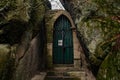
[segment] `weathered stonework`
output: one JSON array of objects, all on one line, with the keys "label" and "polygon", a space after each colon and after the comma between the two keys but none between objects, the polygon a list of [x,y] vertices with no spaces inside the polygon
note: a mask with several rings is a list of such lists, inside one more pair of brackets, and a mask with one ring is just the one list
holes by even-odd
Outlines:
[{"label": "weathered stonework", "polygon": [[[42,38],[40,37],[46,37],[43,35],[43,23],[44,15],[47,5],[46,7],[43,0],[3,0],[1,1],[0,2],[0,65],[3,67],[0,67],[0,80],[28,80],[43,68],[45,64],[44,59],[45,61],[44,53],[44,41],[46,41]],[[40,65],[41,64],[43,65]]]},{"label": "weathered stonework", "polygon": [[[72,16],[79,32],[80,32],[79,37],[84,44],[83,48],[85,48],[86,56],[89,61],[90,64],[91,62],[92,69],[97,80],[109,80],[113,79],[115,80],[119,80],[119,70],[117,70],[117,67],[119,67],[119,65],[117,61],[119,60],[119,56],[117,56],[119,53],[119,48],[120,50],[118,43],[119,45],[119,38],[120,30],[119,26],[120,26],[119,20],[119,15],[118,18],[116,16],[116,12],[118,16],[119,14],[118,12],[120,11],[118,8],[120,6],[116,5],[120,3],[114,0],[111,4],[111,0],[105,0],[101,1],[95,0],[67,0],[67,4],[70,4],[66,7]],[[113,5],[114,3],[114,7],[112,7]],[[72,8],[71,6],[72,4]],[[112,11],[112,15],[111,13]],[[117,42],[116,40],[117,38]],[[113,46],[114,48],[113,50]],[[116,48],[118,49],[115,49]]]},{"label": "weathered stonework", "polygon": [[45,21],[46,25],[44,26],[46,26],[47,38],[47,49],[49,57],[50,59],[51,57],[51,60],[48,61],[52,61],[48,63],[50,64],[51,62],[51,65],[55,66],[54,65],[52,62],[53,62],[52,59],[52,51],[53,49],[52,50],[53,38],[53,30],[55,21],[62,15],[66,16],[70,22],[72,26],[70,27],[74,29],[72,30],[73,36],[73,44],[74,48],[73,46],[74,50],[73,48],[74,52],[74,67],[76,68],[80,68],[80,59],[81,55],[79,54],[83,53],[81,47],[81,46],[77,38],[77,36],[75,26],[70,15],[67,11],[62,10],[58,10],[54,11],[48,11],[47,15],[46,13]]}]

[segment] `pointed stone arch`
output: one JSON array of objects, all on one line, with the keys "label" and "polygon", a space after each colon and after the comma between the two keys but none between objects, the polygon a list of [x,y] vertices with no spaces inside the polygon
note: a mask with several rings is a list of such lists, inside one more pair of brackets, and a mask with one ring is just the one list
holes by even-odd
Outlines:
[{"label": "pointed stone arch", "polygon": [[73,50],[74,56],[73,60],[74,58],[73,62],[74,60],[73,67],[78,67],[79,69],[80,65],[80,56],[81,54],[80,53],[82,52],[80,44],[78,39],[77,38],[76,28],[72,19],[70,15],[67,11],[61,10],[56,10],[52,11],[48,11],[45,16],[45,25],[46,29],[47,43],[47,53],[48,59],[47,57],[49,65],[47,66],[53,66],[53,60],[52,62],[53,58],[52,59],[53,55],[52,57],[53,48],[52,50],[53,46],[52,48],[53,42],[53,34],[54,24],[58,18],[62,15],[66,17],[69,21],[71,25],[72,32],[73,36]]}]

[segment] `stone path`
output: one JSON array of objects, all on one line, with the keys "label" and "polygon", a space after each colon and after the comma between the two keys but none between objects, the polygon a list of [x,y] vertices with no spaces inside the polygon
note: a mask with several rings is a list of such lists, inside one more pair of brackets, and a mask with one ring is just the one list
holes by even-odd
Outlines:
[{"label": "stone path", "polygon": [[53,71],[49,71],[47,74],[45,78],[45,80],[86,80],[85,76],[86,76],[84,71],[80,70],[76,70],[71,67],[59,67],[55,68]]},{"label": "stone path", "polygon": [[86,71],[81,69],[82,70],[75,69],[72,67],[58,67],[53,70],[46,72],[41,72],[41,73],[34,76],[31,80],[96,80],[94,78],[89,76]]}]

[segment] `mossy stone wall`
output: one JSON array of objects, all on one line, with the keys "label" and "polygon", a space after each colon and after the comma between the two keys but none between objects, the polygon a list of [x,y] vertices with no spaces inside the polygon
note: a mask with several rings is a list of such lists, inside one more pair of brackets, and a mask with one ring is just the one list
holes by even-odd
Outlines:
[{"label": "mossy stone wall", "polygon": [[[2,0],[4,1],[0,1],[0,80],[31,80],[29,79],[33,76],[45,66],[45,62],[44,64],[45,59],[44,55],[45,47],[44,49],[45,38],[43,38],[44,30],[44,14],[46,10],[46,6],[43,0]],[[36,57],[37,55],[37,58],[35,59],[30,57]],[[30,66],[30,64],[35,64],[34,66]],[[36,50],[33,49],[37,48],[36,49]],[[35,54],[34,56],[32,55]],[[33,68],[35,69],[30,69]],[[43,61],[41,61],[42,59]],[[9,46],[6,46],[7,45]],[[29,61],[26,61],[27,60]]]},{"label": "mossy stone wall", "polygon": [[[119,44],[119,38],[120,28],[119,29],[120,24],[119,21],[114,18],[107,13],[105,9],[97,4],[91,0],[85,1],[87,0],[79,0],[71,1],[67,0],[67,4],[68,3],[70,4],[66,7],[67,9],[71,14],[76,25],[77,25],[77,29],[79,34],[78,35],[80,39],[84,44],[83,45],[84,50],[86,54],[86,56],[89,61],[90,64],[91,62],[91,66],[95,68],[93,68],[93,73],[94,73],[98,80],[111,80],[111,79],[115,80],[119,80],[119,70],[117,70],[117,67],[119,67],[119,59],[120,57],[115,55],[119,55],[119,50],[119,45],[116,44]],[[113,47],[116,48],[114,46],[118,46],[117,48],[118,49],[118,50],[114,49],[113,51]],[[117,5],[116,7],[112,9],[112,11],[116,10]],[[68,8],[71,6],[72,4],[72,8]],[[97,68],[95,72],[94,69],[96,68]],[[106,1],[108,0],[103,0]],[[118,38],[118,41],[115,40],[117,40]],[[101,0],[100,2],[102,2]],[[97,70],[98,68],[98,72]]]}]

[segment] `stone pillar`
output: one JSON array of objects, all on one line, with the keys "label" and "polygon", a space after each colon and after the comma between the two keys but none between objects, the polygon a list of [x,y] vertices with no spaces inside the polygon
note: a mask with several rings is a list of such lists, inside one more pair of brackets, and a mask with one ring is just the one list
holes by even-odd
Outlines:
[{"label": "stone pillar", "polygon": [[77,35],[75,31],[73,31],[73,41],[74,53],[74,68],[79,69],[80,67],[80,45],[76,35]]}]

